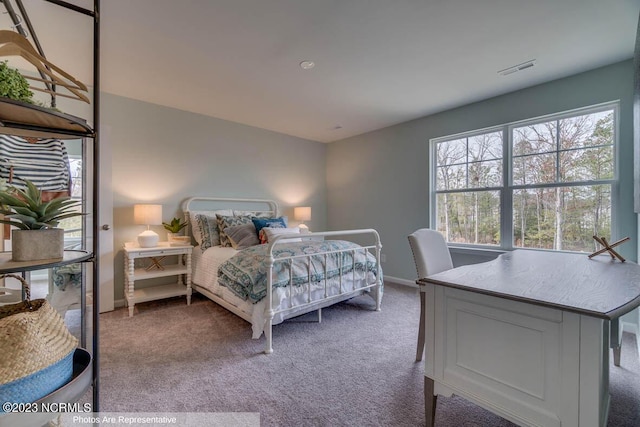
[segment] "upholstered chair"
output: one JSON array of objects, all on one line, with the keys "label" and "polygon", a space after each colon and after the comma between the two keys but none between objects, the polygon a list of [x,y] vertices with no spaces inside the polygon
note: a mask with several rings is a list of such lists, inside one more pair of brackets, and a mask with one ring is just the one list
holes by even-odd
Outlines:
[{"label": "upholstered chair", "polygon": [[[408,236],[409,243],[412,251],[419,279],[453,268],[451,256],[444,238],[439,232],[431,229],[424,228],[417,230]],[[425,322],[425,299],[424,286],[419,284],[420,291],[420,319],[416,357],[416,361],[421,361],[423,357],[425,338],[424,334]]]}]

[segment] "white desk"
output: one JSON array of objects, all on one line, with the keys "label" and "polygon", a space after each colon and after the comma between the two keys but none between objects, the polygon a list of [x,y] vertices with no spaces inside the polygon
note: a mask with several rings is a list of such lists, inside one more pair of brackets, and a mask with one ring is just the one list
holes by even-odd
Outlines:
[{"label": "white desk", "polygon": [[636,263],[612,261],[609,255],[588,259],[587,255],[552,252],[517,250],[500,256],[494,261],[461,267],[430,276],[417,282],[425,287],[427,304],[426,311],[425,409],[427,416],[427,425],[434,425],[436,395],[459,395],[519,425],[528,426],[588,427],[606,425],[609,405],[609,323],[640,305],[640,268]]}]

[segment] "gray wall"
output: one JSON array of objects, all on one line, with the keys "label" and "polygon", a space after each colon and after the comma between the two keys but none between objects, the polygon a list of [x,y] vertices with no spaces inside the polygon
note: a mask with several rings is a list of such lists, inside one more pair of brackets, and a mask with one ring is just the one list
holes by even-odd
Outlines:
[{"label": "gray wall", "polygon": [[[633,134],[632,111],[633,77],[632,61],[630,60],[584,73],[494,98],[330,144],[327,153],[328,228],[374,227],[379,231],[386,256],[385,275],[413,281],[416,273],[406,236],[416,229],[429,226],[429,158],[428,153],[429,139],[615,100],[620,100],[619,157],[619,171],[621,179],[619,189],[619,203],[615,220],[619,236],[631,236],[632,242],[619,247],[628,259],[635,260],[637,252],[637,223],[633,208]],[[458,258],[456,264],[465,263]]]},{"label": "gray wall", "polygon": [[[113,157],[115,280],[115,299],[123,299],[122,244],[134,239],[143,228],[133,224],[132,208],[135,203],[149,202],[162,204],[165,221],[180,214],[179,205],[186,198],[195,194],[229,197],[273,198],[279,202],[285,214],[292,216],[292,206],[309,205],[314,209],[310,229],[376,228],[380,233],[386,258],[384,269],[387,276],[413,280],[416,272],[405,236],[416,229],[429,226],[428,142],[432,138],[619,99],[621,103],[620,118],[620,203],[616,219],[619,236],[630,236],[634,242],[621,246],[623,254],[633,261],[637,258],[637,223],[633,208],[632,101],[633,73],[631,60],[606,67],[326,145],[209,117],[106,94],[102,98],[102,123],[108,128]],[[456,265],[466,262],[465,258],[456,256]],[[162,227],[154,227],[163,236]]]},{"label": "gray wall", "polygon": [[[112,149],[112,174],[114,210],[115,292],[116,301],[123,299],[123,257],[121,248],[126,241],[132,241],[145,227],[133,225],[133,205],[137,203],[155,203],[163,205],[163,217],[165,221],[181,214],[180,205],[183,200],[193,195],[225,197],[268,198],[276,200],[284,214],[292,218],[292,207],[303,205],[312,207],[312,220],[307,223],[311,229],[321,230],[326,228],[326,145],[209,117],[103,93],[101,104],[102,127],[107,128]],[[153,228],[166,241],[166,234],[161,225]]]}]

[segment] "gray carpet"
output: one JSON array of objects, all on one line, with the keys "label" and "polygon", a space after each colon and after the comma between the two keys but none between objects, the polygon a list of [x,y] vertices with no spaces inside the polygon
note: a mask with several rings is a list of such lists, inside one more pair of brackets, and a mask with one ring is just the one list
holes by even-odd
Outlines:
[{"label": "gray carpet", "polygon": [[[195,294],[190,308],[179,298],[136,305],[136,315],[131,319],[124,308],[101,315],[101,411],[126,412],[260,412],[261,426],[424,426],[423,399],[423,364],[414,362],[419,310],[417,292],[407,287],[387,285],[381,312],[372,311],[373,300],[365,296],[323,310],[323,322],[318,324],[313,313],[274,327],[274,354],[263,355],[264,339],[252,340],[249,324],[203,297]],[[625,334],[621,368],[611,368],[611,407],[609,426],[623,427],[640,426],[640,369],[634,335]],[[454,395],[450,398],[438,398],[436,426],[514,426],[508,422]]]}]

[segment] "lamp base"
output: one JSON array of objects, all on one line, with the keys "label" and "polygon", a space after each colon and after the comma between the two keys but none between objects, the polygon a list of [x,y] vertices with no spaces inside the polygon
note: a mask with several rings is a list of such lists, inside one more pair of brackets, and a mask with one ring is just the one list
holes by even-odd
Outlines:
[{"label": "lamp base", "polygon": [[158,246],[159,238],[158,234],[151,230],[146,230],[141,233],[137,236],[138,245],[142,248],[147,248],[154,247]]},{"label": "lamp base", "polygon": [[300,234],[306,234],[310,233],[308,226],[303,223],[298,226],[298,227],[300,231]]}]

